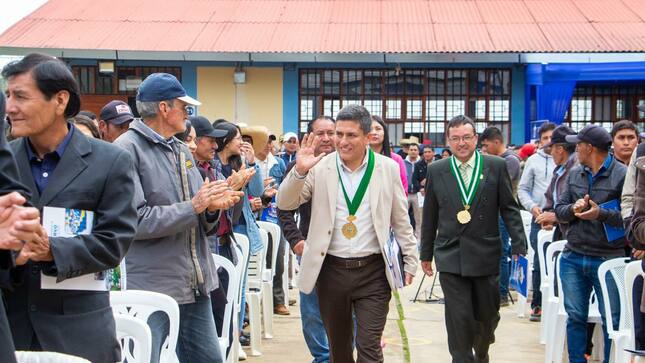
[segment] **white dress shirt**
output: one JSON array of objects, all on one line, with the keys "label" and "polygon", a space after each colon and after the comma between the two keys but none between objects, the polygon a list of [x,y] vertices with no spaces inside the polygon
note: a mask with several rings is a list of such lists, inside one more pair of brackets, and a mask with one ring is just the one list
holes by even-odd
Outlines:
[{"label": "white dress shirt", "polygon": [[[367,256],[381,253],[380,247],[374,227],[370,208],[369,195],[370,189],[369,184],[367,189],[356,214],[356,219],[353,223],[356,225],[358,233],[353,239],[347,239],[342,233],[342,228],[348,221],[349,212],[341,184],[338,188],[336,211],[333,230],[332,237],[327,253],[333,256],[344,258],[354,258]],[[363,163],[355,171],[351,171],[342,161],[337,155],[337,162],[339,166],[340,174],[348,196],[352,200],[367,169],[368,153],[367,151]],[[375,181],[370,180],[370,184]]]}]

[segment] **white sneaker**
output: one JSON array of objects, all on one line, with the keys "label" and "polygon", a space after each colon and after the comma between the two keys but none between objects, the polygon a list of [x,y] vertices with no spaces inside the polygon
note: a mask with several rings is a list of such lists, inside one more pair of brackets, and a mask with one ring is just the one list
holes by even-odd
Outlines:
[{"label": "white sneaker", "polygon": [[238,359],[241,361],[245,361],[247,358],[247,356],[245,352],[240,345],[239,350],[239,355]]}]

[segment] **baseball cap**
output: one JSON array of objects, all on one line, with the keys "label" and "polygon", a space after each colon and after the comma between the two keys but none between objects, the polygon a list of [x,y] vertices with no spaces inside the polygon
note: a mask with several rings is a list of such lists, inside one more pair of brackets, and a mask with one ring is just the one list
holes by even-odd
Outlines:
[{"label": "baseball cap", "polygon": [[576,132],[567,125],[560,125],[554,129],[551,137],[551,141],[543,147],[549,147],[555,144],[559,144],[568,143],[565,138],[566,136],[571,135],[576,135]]},{"label": "baseball cap", "polygon": [[197,137],[201,137],[205,136],[215,138],[222,137],[226,135],[228,131],[221,129],[215,129],[208,119],[202,116],[192,116],[187,119],[191,122],[192,127],[195,129],[195,133]]},{"label": "baseball cap", "polygon": [[574,143],[585,142],[590,144],[595,147],[605,150],[609,150],[611,145],[612,141],[610,134],[604,128],[594,124],[586,125],[577,135],[569,135],[565,136],[565,140],[569,143]]},{"label": "baseball cap", "polygon": [[102,108],[100,112],[100,119],[115,125],[121,125],[127,122],[131,122],[134,118],[134,116],[129,105],[125,102],[118,100],[111,101]]},{"label": "baseball cap", "polygon": [[136,98],[137,101],[148,102],[160,101],[178,99],[191,105],[198,106],[202,103],[191,97],[188,96],[184,88],[174,75],[166,73],[152,73],[139,86]]},{"label": "baseball cap", "polygon": [[297,142],[298,141],[298,137],[296,133],[292,132],[288,132],[284,134],[283,137],[284,142],[286,142],[292,138],[295,138]]}]

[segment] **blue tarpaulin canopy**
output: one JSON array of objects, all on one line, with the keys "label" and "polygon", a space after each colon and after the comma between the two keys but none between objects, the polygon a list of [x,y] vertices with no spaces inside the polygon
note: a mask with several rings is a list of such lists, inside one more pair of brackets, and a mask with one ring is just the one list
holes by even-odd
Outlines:
[{"label": "blue tarpaulin canopy", "polygon": [[[529,64],[526,69],[526,81],[527,87],[534,87],[534,94],[536,105],[536,120],[548,120],[557,124],[562,123],[568,110],[575,87],[578,82],[624,82],[645,81],[645,61],[641,62],[609,63],[561,64]],[[530,138],[532,129],[530,117],[527,117],[527,138]]]}]

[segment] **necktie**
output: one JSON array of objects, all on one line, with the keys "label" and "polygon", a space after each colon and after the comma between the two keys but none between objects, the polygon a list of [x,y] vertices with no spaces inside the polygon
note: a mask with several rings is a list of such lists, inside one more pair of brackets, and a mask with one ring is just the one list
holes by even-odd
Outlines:
[{"label": "necktie", "polygon": [[459,167],[459,169],[462,179],[464,183],[464,188],[468,189],[470,181],[469,179],[471,174],[470,171],[469,173],[470,165],[466,163],[462,163]]}]

